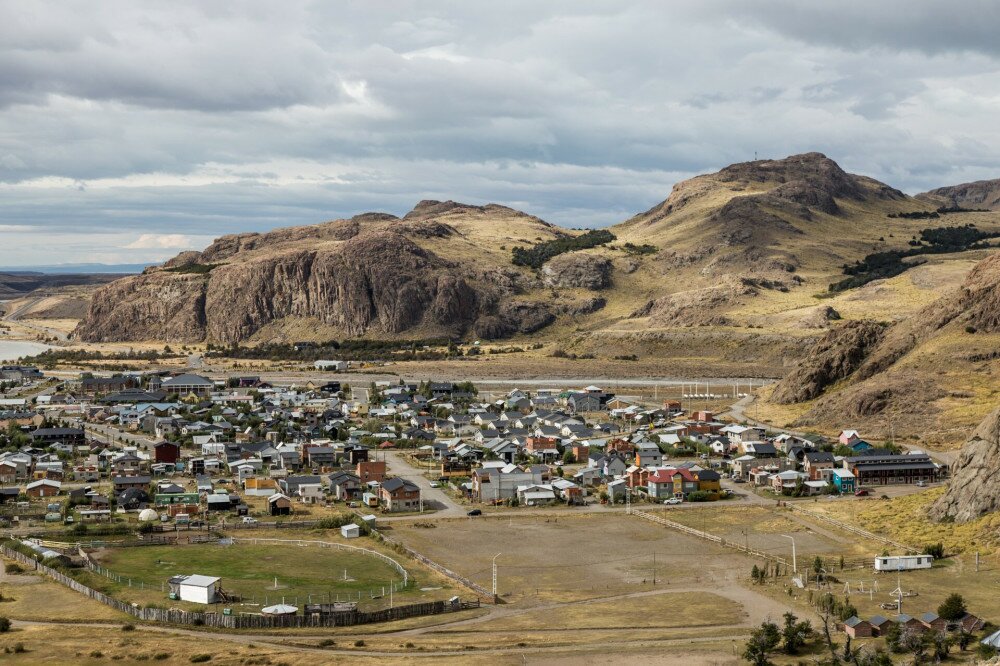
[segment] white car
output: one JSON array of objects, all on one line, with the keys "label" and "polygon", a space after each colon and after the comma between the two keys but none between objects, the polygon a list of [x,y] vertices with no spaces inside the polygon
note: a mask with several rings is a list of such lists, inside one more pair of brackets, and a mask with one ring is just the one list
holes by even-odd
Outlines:
[{"label": "white car", "polygon": [[429,485],[432,488],[439,488],[440,484],[437,482],[430,482]]},{"label": "white car", "polygon": [[684,500],[674,497],[664,500],[663,504],[668,505],[676,505],[681,504]]}]

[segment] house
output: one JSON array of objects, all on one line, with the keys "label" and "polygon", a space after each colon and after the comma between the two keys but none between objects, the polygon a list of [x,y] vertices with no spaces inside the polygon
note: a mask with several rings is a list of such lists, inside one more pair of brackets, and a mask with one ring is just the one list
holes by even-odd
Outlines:
[{"label": "house", "polygon": [[714,494],[717,498],[721,491],[721,475],[716,471],[709,469],[704,469],[693,473],[697,482],[697,487],[698,491]]},{"label": "house", "polygon": [[556,501],[556,495],[551,485],[545,484],[529,485],[517,487],[517,495],[519,503],[526,506],[536,506],[550,504]]},{"label": "house", "polygon": [[207,604],[217,603],[221,587],[221,579],[214,577],[201,575],[176,576],[168,580],[171,597],[194,603]]},{"label": "house", "polygon": [[361,491],[361,482],[360,477],[350,472],[344,471],[339,471],[328,476],[329,486],[334,495],[337,500],[345,501],[357,499]]},{"label": "house", "polygon": [[860,439],[860,433],[856,430],[842,430],[838,436],[838,443],[844,446],[850,447],[852,443]]},{"label": "house", "polygon": [[658,446],[652,442],[646,441],[636,444],[636,451],[635,464],[640,467],[657,467],[663,465],[663,455]]},{"label": "house", "polygon": [[875,615],[869,620],[869,624],[872,626],[874,634],[878,636],[884,635],[893,621],[881,615]]},{"label": "house", "polygon": [[341,536],[347,539],[360,537],[360,526],[354,523],[350,523],[341,527]]},{"label": "house", "polygon": [[385,510],[390,512],[419,510],[421,506],[420,497],[420,489],[415,483],[398,477],[395,477],[382,482],[379,492],[379,498]]},{"label": "house", "polygon": [[370,481],[382,482],[386,475],[386,461],[363,461],[356,464],[356,475],[362,484],[367,483]]},{"label": "house", "polygon": [[863,620],[856,616],[852,616],[844,622],[844,630],[846,634],[852,638],[869,638],[874,636],[875,632],[871,624],[867,621]]},{"label": "house", "polygon": [[809,451],[804,454],[803,468],[809,480],[818,480],[822,479],[822,475],[821,470],[828,469],[832,469],[835,465],[835,460],[833,454],[829,452],[819,451]]},{"label": "house", "polygon": [[772,475],[770,478],[772,489],[776,492],[792,491],[798,486],[800,482],[805,482],[808,478],[806,474],[792,470],[787,470]]},{"label": "house", "polygon": [[292,512],[292,504],[291,500],[288,496],[281,493],[275,493],[267,498],[269,515],[273,516],[288,515]]},{"label": "house", "polygon": [[884,556],[876,556],[874,563],[874,567],[875,571],[903,571],[932,568],[934,557],[926,554],[918,555]]},{"label": "house", "polygon": [[922,614],[919,618],[920,622],[928,629],[937,632],[942,632],[947,630],[948,626],[948,622],[933,612],[928,611]]},{"label": "house", "polygon": [[128,489],[133,488],[142,490],[146,490],[153,479],[147,475],[132,475],[130,476],[117,476],[112,479],[114,490],[116,495]]},{"label": "house", "polygon": [[181,448],[179,444],[165,441],[154,444],[154,462],[159,463],[176,463],[180,458],[180,454]]},{"label": "house", "polygon": [[48,479],[42,479],[27,484],[25,493],[28,497],[35,498],[53,497],[59,495],[61,491],[61,482]]},{"label": "house", "polygon": [[905,633],[924,633],[928,628],[918,619],[905,614],[900,614],[895,619],[896,623],[900,625],[900,629]]},{"label": "house", "polygon": [[271,495],[277,490],[277,484],[273,479],[253,477],[243,480],[244,494],[248,496],[262,496],[266,497]]},{"label": "house", "polygon": [[853,494],[857,488],[855,475],[848,470],[840,469],[830,469],[830,480],[841,494]]}]

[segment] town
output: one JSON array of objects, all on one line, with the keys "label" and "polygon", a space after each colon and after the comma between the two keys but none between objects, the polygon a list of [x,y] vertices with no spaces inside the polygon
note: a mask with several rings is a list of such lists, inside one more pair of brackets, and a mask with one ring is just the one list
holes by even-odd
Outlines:
[{"label": "town", "polygon": [[[517,570],[531,567],[532,553],[518,562],[492,559],[493,581],[472,572],[482,556],[475,541],[503,543],[497,527],[554,521],[528,549],[548,542],[547,531],[592,544],[592,530],[630,530],[618,536],[627,549],[639,533],[691,541],[691,551],[743,557],[738,573],[728,564],[721,576],[765,593],[744,608],[781,609],[778,585],[801,603],[835,610],[831,631],[849,641],[879,640],[895,651],[919,649],[913,635],[947,636],[964,652],[975,635],[996,643],[987,620],[962,606],[959,613],[922,605],[916,616],[902,612],[913,589],[877,575],[917,577],[942,570],[949,557],[938,544],[909,544],[864,529],[851,519],[854,509],[939,488],[949,468],[915,446],[869,441],[850,427],[833,436],[785,431],[754,422],[739,409],[751,396],[693,393],[657,400],[646,394],[620,395],[600,387],[502,389],[431,378],[368,381],[346,361],[320,361],[298,382],[273,382],[251,375],[204,376],[193,371],[86,372],[51,377],[37,367],[13,365],[0,368],[0,519],[6,538],[0,546],[14,571],[33,570],[143,622],[213,626],[221,629],[347,627],[446,613],[464,617],[488,605],[516,604],[529,593]],[[691,560],[687,553],[655,559],[639,554],[615,586],[661,585],[671,569]],[[220,544],[241,551],[221,564],[213,554]],[[289,562],[289,544],[310,548]],[[860,611],[857,596],[870,597],[871,613]]]}]

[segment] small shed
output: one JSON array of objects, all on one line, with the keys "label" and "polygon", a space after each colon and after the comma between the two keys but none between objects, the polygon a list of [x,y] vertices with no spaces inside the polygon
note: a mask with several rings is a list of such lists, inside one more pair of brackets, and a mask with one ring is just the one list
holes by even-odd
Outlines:
[{"label": "small shed", "polygon": [[206,604],[215,603],[218,599],[221,586],[221,578],[195,574],[189,575],[176,576],[168,580],[169,587],[171,595],[183,601]]},{"label": "small shed", "polygon": [[356,538],[360,537],[360,527],[354,523],[349,524],[341,526],[341,536],[344,538]]},{"label": "small shed", "polygon": [[844,622],[844,630],[846,634],[852,638],[869,638],[874,635],[873,628],[870,623],[856,616],[853,616]]},{"label": "small shed", "polygon": [[377,521],[376,515],[372,514],[361,516],[361,521],[369,526],[369,527],[374,528],[376,527],[376,519]]},{"label": "small shed", "polygon": [[923,625],[929,629],[935,631],[946,631],[948,622],[933,612],[927,612],[922,614],[919,618]]},{"label": "small shed", "polygon": [[933,563],[933,556],[925,554],[919,555],[885,556],[879,556],[875,558],[874,567],[876,571],[901,571],[931,568]]},{"label": "small shed", "polygon": [[272,516],[287,515],[291,514],[292,503],[289,497],[281,493],[276,493],[268,497],[269,514]]},{"label": "small shed", "polygon": [[880,615],[874,615],[869,621],[876,635],[884,635],[888,628],[893,622],[889,619]]}]

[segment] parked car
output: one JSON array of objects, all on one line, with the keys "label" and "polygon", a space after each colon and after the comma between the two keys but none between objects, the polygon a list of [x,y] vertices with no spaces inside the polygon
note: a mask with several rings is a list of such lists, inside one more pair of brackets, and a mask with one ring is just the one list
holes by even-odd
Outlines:
[{"label": "parked car", "polygon": [[682,499],[674,497],[664,500],[663,504],[668,505],[677,505],[682,503],[683,501]]},{"label": "parked car", "polygon": [[926,487],[926,483],[924,480],[920,480],[915,484],[919,487]]},{"label": "parked car", "polygon": [[746,482],[745,479],[738,477],[731,480],[734,483],[744,483]]},{"label": "parked car", "polygon": [[258,521],[255,517],[245,516],[242,519],[242,523],[245,525],[257,525]]},{"label": "parked car", "polygon": [[866,489],[858,489],[854,494],[858,497],[869,496],[870,492]]},{"label": "parked car", "polygon": [[481,516],[482,514],[482,510],[480,509],[473,509],[468,512],[467,515],[471,517],[477,516]]},{"label": "parked car", "polygon": [[432,488],[439,488],[440,486],[441,485],[437,482],[430,482],[429,485]]}]

